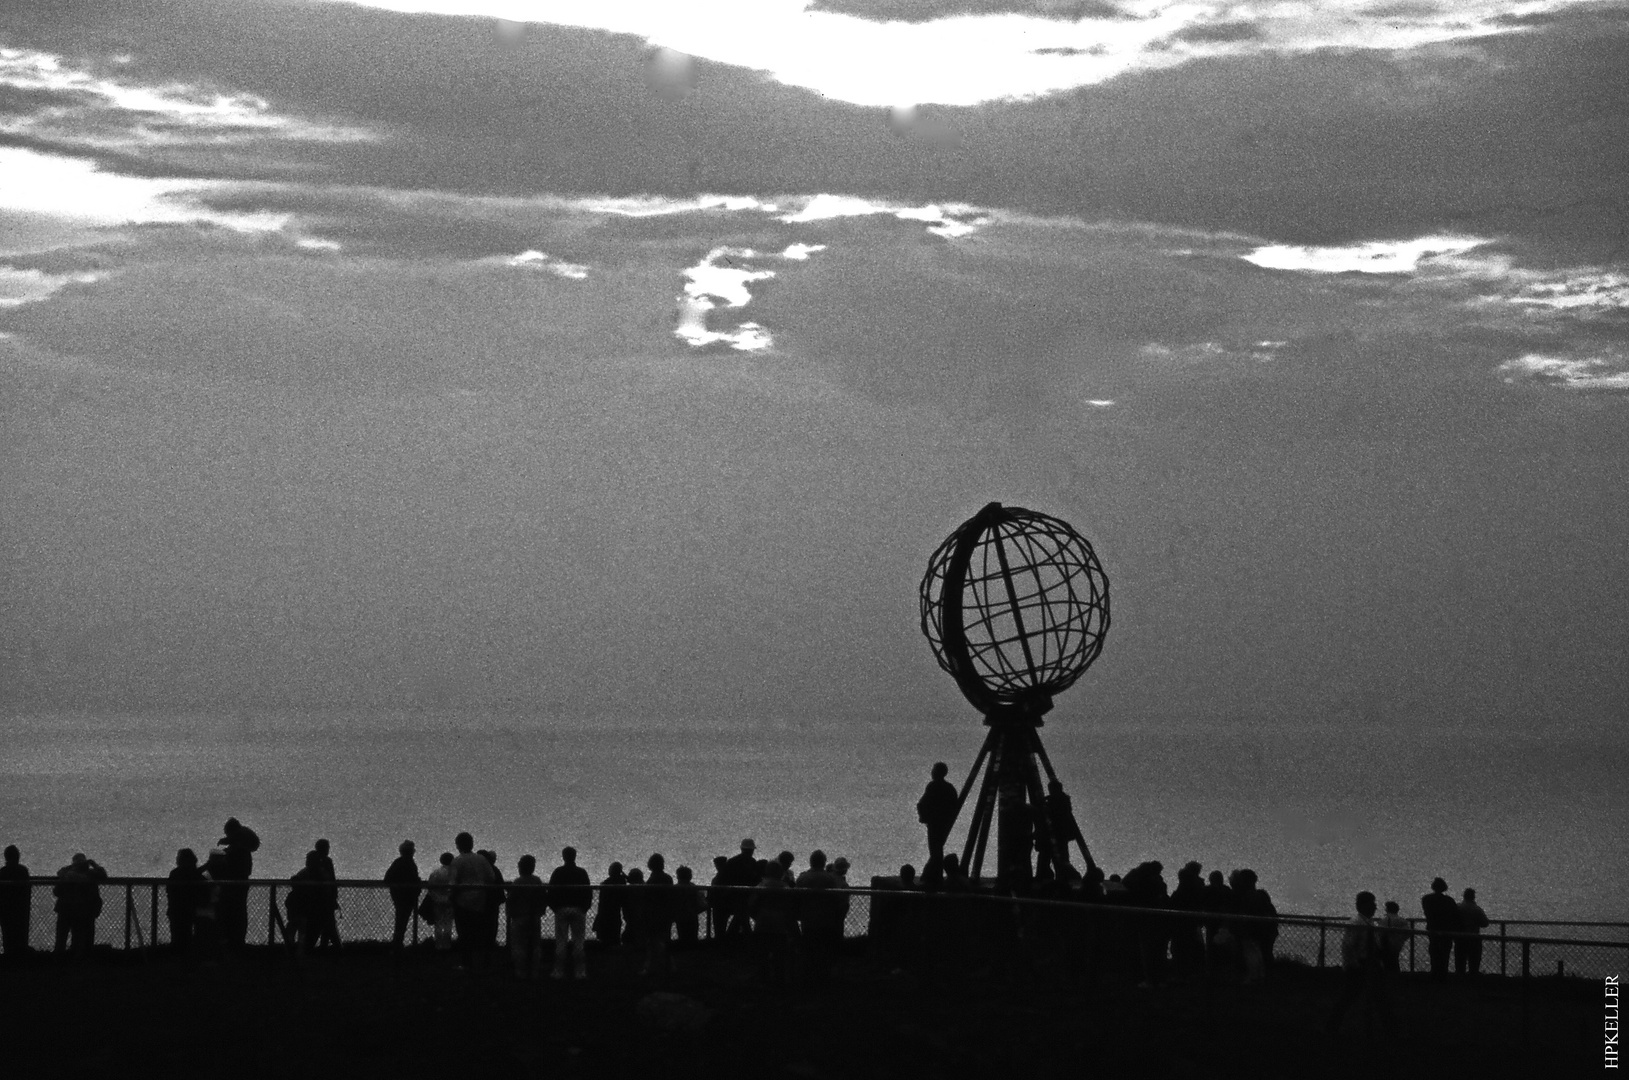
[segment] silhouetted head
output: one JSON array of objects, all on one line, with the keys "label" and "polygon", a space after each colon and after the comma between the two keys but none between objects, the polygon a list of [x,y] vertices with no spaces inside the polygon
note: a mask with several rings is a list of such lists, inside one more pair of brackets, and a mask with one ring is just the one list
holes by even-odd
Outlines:
[{"label": "silhouetted head", "polygon": [[899,875],[902,884],[906,887],[910,887],[914,884],[916,877],[916,868],[910,864],[905,864],[900,867]]},{"label": "silhouetted head", "polygon": [[497,860],[497,855],[495,851],[483,849],[479,853],[487,862],[495,867]]},{"label": "silhouetted head", "polygon": [[411,858],[416,852],[416,846],[412,840],[404,840],[399,846],[399,850],[400,854]]},{"label": "silhouetted head", "polygon": [[536,866],[536,860],[534,856],[530,854],[524,854],[517,862],[517,867],[520,873],[524,875],[528,875],[532,874]]},{"label": "silhouetted head", "polygon": [[1122,882],[1122,877],[1118,874],[1110,874],[1108,878],[1108,882],[1118,883]]},{"label": "silhouetted head", "polygon": [[647,861],[647,867],[653,872],[657,872],[662,871],[665,865],[665,859],[660,853],[653,853]]},{"label": "silhouetted head", "polygon": [[1060,781],[1055,778],[1048,781],[1048,793],[1051,795],[1061,795],[1063,792],[1063,787]]},{"label": "silhouetted head", "polygon": [[1384,906],[1388,915],[1395,915],[1399,913],[1400,908],[1398,902],[1394,901],[1387,901]]},{"label": "silhouetted head", "polygon": [[467,832],[460,832],[455,838],[455,846],[458,852],[462,854],[470,853],[473,849],[473,836]]},{"label": "silhouetted head", "polygon": [[450,852],[443,852],[438,859],[441,866],[449,866],[454,860],[454,855]]},{"label": "silhouetted head", "polygon": [[676,869],[675,874],[678,881],[684,883],[688,883],[692,881],[693,873],[690,867],[681,865]]},{"label": "silhouetted head", "polygon": [[959,856],[953,852],[946,855],[943,860],[942,865],[945,875],[950,876],[954,876],[960,872],[960,861]]},{"label": "silhouetted head", "polygon": [[778,856],[776,861],[780,864],[783,870],[788,869],[795,863],[795,857],[792,852],[783,850]]},{"label": "silhouetted head", "polygon": [[1202,879],[1202,864],[1196,861],[1191,861],[1186,864],[1178,874],[1179,878],[1191,878],[1197,880]]},{"label": "silhouetted head", "polygon": [[1234,889],[1248,891],[1256,887],[1258,879],[1256,873],[1250,869],[1237,869],[1230,878],[1230,883]]},{"label": "silhouetted head", "polygon": [[1223,873],[1219,870],[1214,870],[1209,875],[1209,882],[1213,885],[1224,885],[1225,881]]},{"label": "silhouetted head", "polygon": [[846,875],[851,865],[849,861],[844,857],[840,856],[831,863],[832,870],[840,876]]},{"label": "silhouetted head", "polygon": [[931,768],[931,775],[934,780],[943,780],[948,774],[948,765],[943,762],[937,762]]},{"label": "silhouetted head", "polygon": [[223,832],[228,838],[239,832],[242,828],[241,823],[234,817],[229,817],[225,823],[223,828]]},{"label": "silhouetted head", "polygon": [[87,856],[82,853],[75,853],[71,859],[71,864],[77,866],[84,866],[88,861]]},{"label": "silhouetted head", "polygon": [[198,858],[195,852],[189,848],[183,848],[178,850],[176,857],[176,865],[179,867],[185,867],[189,868],[194,867],[198,864]]},{"label": "silhouetted head", "polygon": [[1358,913],[1365,917],[1373,916],[1376,910],[1376,899],[1373,893],[1365,890],[1358,893],[1355,902]]},{"label": "silhouetted head", "polygon": [[636,867],[629,871],[627,875],[627,881],[631,884],[643,884],[645,879],[643,871]]},{"label": "silhouetted head", "polygon": [[823,851],[816,849],[809,857],[809,864],[814,870],[823,870],[827,861],[827,857]]},{"label": "silhouetted head", "polygon": [[612,876],[622,875],[624,871],[623,865],[619,862],[613,861],[608,868],[608,874]]},{"label": "silhouetted head", "polygon": [[316,850],[309,851],[305,858],[305,865],[307,869],[322,869],[322,855]]},{"label": "silhouetted head", "polygon": [[1476,898],[1476,890],[1473,888],[1467,888],[1463,890],[1463,897],[1465,901],[1474,902]]},{"label": "silhouetted head", "polygon": [[741,841],[740,846],[740,851],[749,854],[755,852],[756,845],[754,840],[750,838],[746,838]]},{"label": "silhouetted head", "polygon": [[562,849],[561,855],[564,862],[567,866],[575,865],[575,860],[578,853],[574,847],[568,846]]},{"label": "silhouetted head", "polygon": [[1447,888],[1446,882],[1442,878],[1438,877],[1433,880],[1431,884],[1431,892],[1440,893],[1446,892]]},{"label": "silhouetted head", "polygon": [[321,856],[326,856],[330,853],[331,847],[330,842],[324,838],[318,838],[314,844],[314,848]]},{"label": "silhouetted head", "polygon": [[723,872],[727,867],[729,859],[724,856],[717,856],[712,860],[716,871]]},{"label": "silhouetted head", "polygon": [[15,844],[5,846],[4,853],[4,860],[6,865],[17,865],[20,861],[20,850]]}]

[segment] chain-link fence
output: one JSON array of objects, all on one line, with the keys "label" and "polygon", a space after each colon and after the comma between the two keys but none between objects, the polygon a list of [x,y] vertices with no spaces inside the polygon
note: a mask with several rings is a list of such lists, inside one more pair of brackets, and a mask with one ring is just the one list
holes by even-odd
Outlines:
[{"label": "chain-link fence", "polygon": [[[1180,913],[1162,909],[1002,897],[980,892],[928,892],[878,888],[829,891],[634,885],[594,886],[586,920],[590,941],[613,943],[663,925],[670,940],[703,943],[750,934],[767,912],[779,910],[789,926],[817,924],[840,930],[843,940],[868,942],[874,952],[904,956],[949,950],[961,958],[1022,952],[1073,969],[1146,971],[1147,965],[1235,964],[1249,940],[1265,947],[1268,960],[1338,968],[1345,921],[1327,917],[1288,915],[1266,920],[1227,914]],[[0,885],[0,907],[7,941],[26,941],[34,951],[69,951],[94,945],[125,949],[167,946],[200,929],[224,938],[234,910],[246,944],[295,946],[302,905],[290,881],[205,884],[203,893],[180,894],[173,905],[164,879],[116,878],[59,898],[56,879]],[[1567,976],[1598,978],[1623,971],[1629,946],[1629,923],[1499,921],[1480,936],[1451,935],[1478,950],[1482,975],[1518,977]],[[332,930],[340,943],[390,943],[400,924],[404,946],[420,945],[433,939],[433,909],[422,886],[396,894],[381,882],[342,881],[305,888],[327,891]],[[541,911],[547,900],[546,886],[516,893],[513,886],[456,886],[467,895],[481,895],[491,920],[490,939],[500,946],[508,941],[504,901],[512,894]],[[1429,936],[1411,919],[1396,935],[1400,971],[1429,971]],[[542,939],[553,939],[554,920],[542,918]]]}]

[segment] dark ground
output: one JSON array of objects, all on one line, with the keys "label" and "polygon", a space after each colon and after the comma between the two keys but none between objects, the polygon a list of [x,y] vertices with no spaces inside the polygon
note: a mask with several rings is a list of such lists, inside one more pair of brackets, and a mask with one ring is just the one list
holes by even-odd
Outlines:
[{"label": "dark ground", "polygon": [[[1485,977],[1480,984],[1437,986],[1406,976],[1398,997],[1400,1029],[1395,1038],[1365,1035],[1351,1019],[1341,1035],[1325,1036],[1322,1026],[1338,989],[1338,974],[1286,963],[1275,967],[1267,986],[1247,989],[1195,979],[1144,991],[1121,979],[1057,979],[1055,972],[967,965],[903,971],[865,956],[863,943],[851,943],[828,990],[759,986],[750,953],[710,949],[677,955],[678,972],[660,986],[638,977],[633,956],[592,952],[588,983],[516,983],[503,963],[469,973],[450,970],[426,951],[397,962],[376,946],[351,946],[340,959],[312,958],[299,965],[285,953],[256,949],[233,965],[189,969],[169,958],[106,953],[85,964],[54,963],[52,957],[0,971],[0,1059],[8,1076],[153,1075],[176,1076],[420,1076],[437,1069],[528,1077],[746,1075],[769,1077],[1056,1076],[1187,1077],[1569,1077],[1601,1069],[1602,994],[1599,981],[1537,979],[1524,1011],[1519,981]],[[705,1007],[707,1019],[697,1030],[668,1031],[644,1000],[655,991],[681,994]]]}]

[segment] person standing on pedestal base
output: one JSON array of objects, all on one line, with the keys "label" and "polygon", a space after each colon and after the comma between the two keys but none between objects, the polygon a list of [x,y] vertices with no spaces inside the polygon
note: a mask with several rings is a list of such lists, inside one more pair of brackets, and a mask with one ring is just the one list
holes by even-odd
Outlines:
[{"label": "person standing on pedestal base", "polygon": [[919,821],[927,827],[929,857],[922,874],[923,882],[937,882],[943,874],[944,847],[953,825],[958,807],[958,796],[955,787],[947,781],[948,766],[941,761],[932,766],[931,779],[917,805]]}]

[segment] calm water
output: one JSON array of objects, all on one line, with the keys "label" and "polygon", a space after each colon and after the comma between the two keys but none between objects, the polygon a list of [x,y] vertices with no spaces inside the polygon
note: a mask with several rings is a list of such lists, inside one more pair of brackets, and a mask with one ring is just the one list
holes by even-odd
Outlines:
[{"label": "calm water", "polygon": [[[79,849],[118,874],[149,875],[166,870],[178,845],[206,849],[233,813],[262,834],[256,875],[286,876],[298,868],[314,837],[329,836],[341,876],[377,877],[403,837],[417,840],[426,867],[461,828],[498,852],[506,872],[528,850],[549,866],[561,845],[574,844],[597,877],[612,858],[632,864],[656,850],[708,877],[711,859],[751,834],[763,851],[823,849],[850,857],[856,884],[924,857],[913,805],[932,760],[945,759],[958,781],[977,753],[979,725],[807,724],[722,725],[674,730],[641,723],[562,726],[470,717],[277,715],[220,717],[8,717],[0,750],[0,839],[19,844],[35,872],[52,872]],[[1432,876],[1442,874],[1455,891],[1472,884],[1492,918],[1629,919],[1629,797],[1623,784],[1629,752],[1611,733],[1508,732],[1098,726],[1088,731],[1059,724],[1043,732],[1096,856],[1111,872],[1159,857],[1173,885],[1176,867],[1191,857],[1212,868],[1254,867],[1283,911],[1343,913],[1357,889],[1369,888],[1413,914]]]}]

